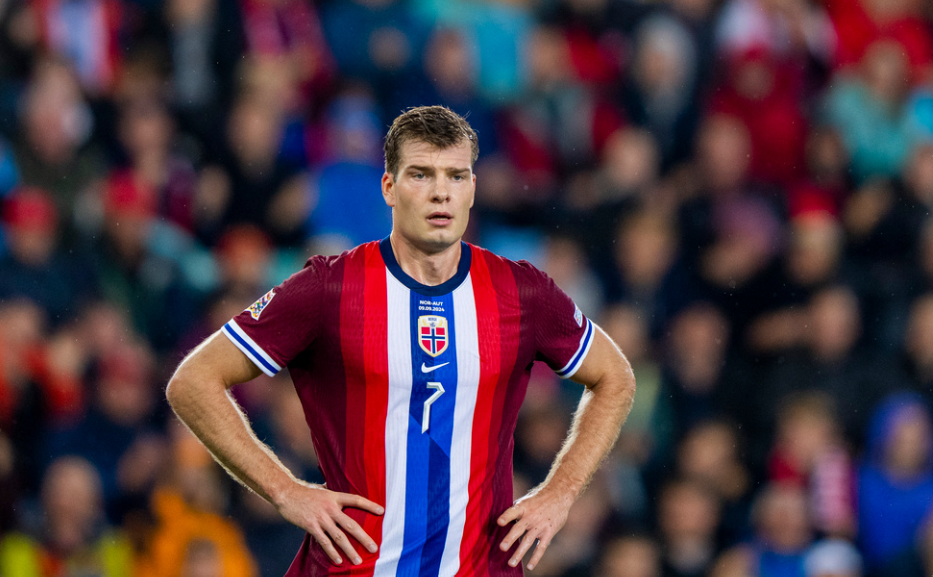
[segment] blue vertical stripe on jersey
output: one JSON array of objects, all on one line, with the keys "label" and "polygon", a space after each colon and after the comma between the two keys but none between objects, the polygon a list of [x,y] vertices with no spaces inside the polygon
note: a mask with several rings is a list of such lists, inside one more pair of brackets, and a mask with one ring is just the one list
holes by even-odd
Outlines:
[{"label": "blue vertical stripe on jersey", "polygon": [[[440,296],[423,296],[411,290],[411,309],[412,390],[409,408],[410,420],[407,443],[407,464],[404,544],[397,574],[415,577],[434,577],[438,575],[450,520],[450,457],[458,374],[453,299],[451,294]],[[435,357],[426,353],[420,346],[419,317],[428,315],[443,316],[447,322],[447,349]],[[430,382],[440,382],[445,391],[431,405],[428,431],[421,433],[425,402],[434,394],[436,389],[427,387]],[[432,371],[423,371],[435,366],[440,367]]]}]

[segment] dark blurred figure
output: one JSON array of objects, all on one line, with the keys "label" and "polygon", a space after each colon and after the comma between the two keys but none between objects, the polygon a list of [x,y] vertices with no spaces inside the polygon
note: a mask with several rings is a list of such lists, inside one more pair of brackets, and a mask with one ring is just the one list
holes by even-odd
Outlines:
[{"label": "dark blurred figure", "polygon": [[718,496],[704,484],[687,478],[668,481],[661,490],[658,505],[658,524],[661,540],[663,577],[705,577],[719,551],[717,531],[720,518],[720,506]]},{"label": "dark blurred figure", "polygon": [[195,135],[211,150],[212,134],[221,129],[222,119],[221,112],[229,107],[234,89],[234,72],[243,50],[243,29],[236,0],[170,0],[163,5],[164,29],[162,33],[171,58],[172,68],[172,100],[181,122],[182,129]]},{"label": "dark blurred figure", "polygon": [[69,321],[78,314],[77,305],[92,294],[94,289],[86,262],[73,249],[66,255],[59,247],[59,218],[55,204],[49,194],[39,188],[19,188],[2,205],[1,217],[4,227],[8,252],[0,258],[0,301],[24,297],[31,299],[45,310],[51,323],[56,326]]},{"label": "dark blurred figure", "polygon": [[26,491],[34,491],[39,484],[40,473],[47,462],[42,446],[45,435],[51,427],[66,426],[81,417],[85,407],[85,392],[81,378],[87,365],[80,337],[71,326],[64,326],[52,335],[47,335],[46,319],[43,310],[27,299],[15,299],[0,304],[0,429],[8,435],[16,450],[18,475]]},{"label": "dark blurred figure", "polygon": [[761,449],[766,445],[774,429],[774,411],[789,394],[805,391],[817,391],[829,395],[838,408],[845,439],[855,447],[861,447],[871,407],[887,392],[900,386],[900,377],[895,365],[886,358],[858,346],[862,330],[858,298],[849,288],[837,285],[828,287],[815,293],[809,304],[804,347],[786,355],[773,362],[760,383],[750,393],[746,409],[741,416],[746,429]]},{"label": "dark blurred figure", "polygon": [[599,538],[612,512],[611,505],[606,488],[599,478],[596,478],[581,496],[578,502],[571,510],[564,527],[568,531],[562,531],[555,536],[548,548],[548,552],[536,566],[535,571],[541,570],[543,576],[560,577],[583,577],[590,574],[600,551]]},{"label": "dark blurred figure", "polygon": [[229,149],[222,166],[225,174],[217,185],[224,190],[217,192],[226,199],[221,201],[221,217],[214,229],[212,242],[216,242],[225,225],[246,223],[253,224],[267,231],[278,245],[298,245],[304,240],[303,228],[309,209],[306,178],[300,167],[278,156],[283,136],[284,111],[265,99],[262,94],[252,91],[240,97],[235,104],[227,125],[226,137]]},{"label": "dark blurred figure", "polygon": [[197,190],[197,176],[190,161],[174,149],[175,131],[174,121],[166,105],[154,97],[127,102],[119,111],[119,136],[128,161],[128,166],[111,171],[105,186],[111,190],[107,194],[138,198],[140,204],[148,206],[148,211],[159,218],[160,222],[173,225],[182,231],[189,233],[195,231],[195,197]]},{"label": "dark blurred figure", "polygon": [[792,218],[787,227],[787,244],[782,256],[781,268],[778,272],[769,309],[760,314],[750,325],[747,335],[749,348],[760,354],[777,354],[801,346],[807,339],[807,304],[816,292],[831,284],[844,283],[855,285],[861,280],[858,274],[844,259],[845,237],[841,224],[830,214],[821,210],[799,214]]},{"label": "dark blurred figure", "polygon": [[[325,480],[318,466],[318,461],[308,431],[308,427],[300,404],[295,397],[293,385],[288,378],[276,378],[265,392],[267,406],[258,411],[251,409],[250,414],[255,428],[298,479],[322,484]],[[255,558],[261,574],[266,577],[279,577],[285,574],[304,536],[304,532],[281,517],[273,506],[247,489],[240,487],[237,494],[239,503],[235,509],[235,517],[243,528],[245,541]]]},{"label": "dark blurred figure", "polygon": [[697,40],[684,23],[669,15],[658,14],[644,20],[635,31],[631,68],[625,83],[622,97],[626,114],[633,123],[648,130],[657,140],[663,167],[667,169],[687,159],[692,147],[694,137],[700,118],[700,63],[704,58]]},{"label": "dark blurred figure", "polygon": [[600,577],[662,577],[660,546],[653,538],[646,534],[619,535],[610,539],[603,545],[601,554],[594,573]]},{"label": "dark blurred figure", "polygon": [[749,507],[749,495],[752,479],[745,460],[742,446],[743,440],[735,426],[722,419],[706,421],[698,424],[688,431],[677,447],[675,469],[677,475],[703,483],[715,493],[721,505],[719,536],[722,545],[728,546],[736,543],[745,537]]},{"label": "dark blurred figure", "polygon": [[90,139],[92,133],[94,120],[73,72],[61,61],[44,59],[37,63],[23,98],[24,105],[21,111],[21,140],[15,144],[17,164],[20,168],[23,185],[39,187],[49,192],[55,200],[65,239],[74,239],[79,217],[79,201],[86,203],[89,192],[104,172],[103,156]]},{"label": "dark blurred figure", "polygon": [[597,90],[581,81],[573,72],[570,49],[567,39],[558,28],[539,25],[529,37],[526,53],[528,59],[526,66],[529,79],[527,93],[519,104],[509,107],[501,123],[501,142],[505,153],[521,174],[529,187],[536,192],[533,202],[540,205],[557,191],[561,179],[581,169],[590,167],[594,159],[599,157],[608,139],[624,123],[620,110]]},{"label": "dark blurred figure", "polygon": [[[621,235],[620,227],[656,222],[660,227],[644,227],[654,232],[663,227],[664,214],[656,205],[660,161],[657,143],[650,133],[643,129],[630,127],[617,130],[607,140],[597,167],[592,170],[578,172],[569,187],[567,201],[571,211],[566,220],[587,251],[588,256],[607,291],[608,297],[614,300],[623,298],[625,289],[618,261],[628,257],[616,245]],[[661,261],[656,267],[664,268],[669,259],[662,256]],[[659,279],[651,278],[646,284],[657,284]],[[638,279],[635,284],[645,284],[646,280]],[[640,261],[643,254],[630,257]],[[639,213],[646,213],[643,218],[638,218]],[[657,233],[651,236],[656,240]]]},{"label": "dark blurred figure", "polygon": [[124,311],[129,316],[136,331],[147,338],[158,351],[171,347],[193,320],[194,295],[182,276],[176,253],[154,251],[159,235],[159,222],[155,215],[155,208],[149,199],[138,189],[130,187],[106,187],[103,202],[103,235],[94,244],[94,275],[102,297]]},{"label": "dark blurred figure", "polygon": [[839,133],[830,126],[813,126],[807,136],[804,152],[805,156],[805,172],[800,180],[788,188],[788,212],[792,218],[811,212],[823,212],[835,216],[839,216],[852,187],[848,153]]},{"label": "dark blurred figure", "polygon": [[556,399],[550,398],[529,406],[519,416],[515,439],[515,471],[531,482],[533,487],[545,479],[550,468],[550,464],[562,446],[563,434],[560,427],[569,422],[569,410]]},{"label": "dark blurred figure", "polygon": [[770,481],[800,487],[807,491],[809,503],[811,523],[821,534],[852,539],[856,528],[855,505],[856,482],[854,466],[842,433],[833,400],[825,394],[809,392],[789,397],[779,409],[774,443],[768,458],[768,477]]},{"label": "dark blurred figure", "polygon": [[[331,49],[339,69],[344,77],[351,80],[366,81],[378,91],[377,97],[380,102],[392,102],[394,92],[400,84],[406,83],[419,63],[416,55],[422,54],[428,31],[426,26],[417,18],[408,3],[397,0],[351,0],[344,2],[329,2],[322,8],[321,19],[327,44]],[[385,110],[383,115],[390,118],[398,114],[399,110]]]},{"label": "dark blurred figure", "polygon": [[[764,487],[756,497],[752,513],[753,535],[749,541],[725,552],[718,561],[712,575],[753,575],[773,577],[798,577],[805,574],[804,563],[807,550],[813,539],[813,531],[808,521],[806,493],[801,489],[791,485],[771,484]],[[740,567],[735,573],[723,568],[729,566],[732,571]]]},{"label": "dark blurred figure", "polygon": [[29,527],[23,532],[7,533],[0,541],[0,566],[7,575],[35,575],[36,570],[42,571],[42,575],[98,575],[102,577],[128,577],[132,575],[133,553],[130,543],[120,531],[111,528],[105,522],[99,476],[92,465],[80,457],[66,456],[53,462],[45,474],[41,491],[41,510],[35,527]]},{"label": "dark blurred figure", "polygon": [[933,510],[933,426],[929,409],[918,395],[910,393],[900,393],[888,397],[874,410],[864,460],[859,470],[858,497],[859,521],[858,541],[870,571],[874,571],[911,549],[919,536],[924,522]]},{"label": "dark blurred figure", "polygon": [[678,438],[698,424],[725,414],[727,410],[734,410],[741,401],[728,395],[743,397],[744,392],[731,390],[738,386],[731,386],[727,357],[731,329],[721,312],[709,304],[697,303],[684,310],[671,320],[663,351],[663,387],[670,404]]},{"label": "dark blurred figure", "polygon": [[624,351],[633,368],[638,384],[635,401],[617,442],[603,466],[608,488],[616,513],[621,519],[643,525],[647,523],[651,514],[649,499],[652,485],[660,467],[665,466],[673,448],[676,425],[669,398],[662,385],[662,368],[656,360],[648,330],[648,323],[643,312],[630,305],[616,304],[603,311],[600,324],[613,341]]},{"label": "dark blurred figure", "polygon": [[666,215],[649,211],[639,211],[624,219],[616,230],[610,253],[614,258],[615,268],[608,284],[613,299],[635,304],[646,313],[652,337],[657,338],[673,317],[687,302],[683,285],[688,282],[679,259],[678,236],[674,225]]},{"label": "dark blurred figure", "polygon": [[467,118],[478,135],[480,149],[485,158],[498,151],[497,130],[494,109],[480,93],[478,82],[479,71],[475,52],[465,31],[457,28],[440,26],[432,32],[425,47],[422,67],[405,82],[391,97],[389,108],[393,111],[403,110],[409,107],[430,104],[441,104]]},{"label": "dark blurred figure", "polygon": [[331,103],[326,114],[325,122],[329,153],[320,168],[311,178],[310,191],[313,207],[305,226],[311,244],[317,254],[336,254],[362,243],[383,238],[391,231],[391,212],[375,185],[381,180],[384,170],[381,142],[381,122],[377,113],[377,104],[369,93],[348,91]]},{"label": "dark blurred figure", "polygon": [[546,238],[542,247],[539,266],[568,294],[586,315],[595,315],[602,309],[604,296],[601,288],[578,240],[567,236],[553,234]]},{"label": "dark blurred figure", "polygon": [[190,432],[177,421],[172,421],[169,427],[170,459],[161,471],[157,488],[149,493],[151,517],[137,542],[137,560],[134,570],[134,577],[162,577],[168,575],[178,575],[199,567],[202,563],[194,563],[202,553],[204,568],[216,570],[219,563],[223,577],[254,577],[258,574],[254,559],[247,548],[240,527],[226,515],[229,493],[221,477],[220,468]]},{"label": "dark blurred figure", "polygon": [[750,182],[749,171],[752,150],[748,131],[741,121],[727,115],[714,115],[704,121],[697,138],[695,163],[690,173],[681,179],[680,192],[684,199],[678,208],[678,225],[681,253],[688,267],[696,273],[695,287],[685,286],[686,293],[697,292],[721,308],[732,324],[737,343],[744,342],[745,324],[769,303],[765,300],[773,292],[763,287],[771,283],[767,275],[772,274],[781,234],[778,208],[761,194],[759,188]]},{"label": "dark blurred figure", "polygon": [[54,429],[49,437],[46,450],[51,457],[72,454],[79,455],[92,463],[101,475],[102,496],[111,520],[121,522],[127,510],[145,503],[147,493],[152,490],[155,480],[165,461],[164,441],[160,437],[157,421],[156,388],[153,377],[153,360],[150,352],[142,346],[125,344],[117,350],[109,351],[98,363],[96,379],[93,386],[93,401],[85,417],[72,426]]},{"label": "dark blurred figure", "polygon": [[[718,200],[706,207],[712,234],[711,241],[698,256],[692,281],[695,298],[710,302],[726,315],[734,335],[733,344],[739,349],[748,345],[747,331],[756,317],[763,312],[773,308],[777,295],[773,288],[780,278],[779,256],[784,232],[776,210],[764,199],[752,195]],[[690,284],[685,283],[686,290],[690,291]]]},{"label": "dark blurred figure", "polygon": [[906,378],[906,382],[910,388],[924,397],[929,406],[933,406],[933,294],[927,293],[913,302],[907,321],[907,327],[903,346],[902,365]]},{"label": "dark blurred figure", "polygon": [[757,181],[787,186],[795,182],[803,174],[804,146],[807,130],[807,123],[803,108],[805,97],[801,78],[794,66],[780,62],[776,55],[761,47],[751,47],[725,55],[727,60],[723,83],[711,96],[710,110],[712,114],[733,115],[747,127],[751,144],[750,176]]},{"label": "dark blurred figure", "polygon": [[296,86],[294,94],[279,94],[285,98],[284,106],[290,112],[304,112],[315,113],[329,94],[335,73],[335,64],[329,48],[314,4],[297,0],[239,0],[245,40],[246,55],[248,59],[262,63],[270,63],[280,75],[289,76],[288,82]]},{"label": "dark blurred figure", "polygon": [[18,458],[13,445],[8,436],[0,429],[0,482],[6,488],[0,495],[0,535],[5,535],[14,528],[16,521],[16,504],[21,493],[24,481],[21,472],[17,470]]}]

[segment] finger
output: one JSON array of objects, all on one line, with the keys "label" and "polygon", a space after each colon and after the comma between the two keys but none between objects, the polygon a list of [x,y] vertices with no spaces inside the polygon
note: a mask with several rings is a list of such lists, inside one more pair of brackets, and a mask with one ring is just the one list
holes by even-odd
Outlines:
[{"label": "finger", "polygon": [[384,508],[376,503],[361,496],[345,493],[337,493],[338,503],[342,508],[349,507],[361,509],[377,515],[382,515],[384,512]]},{"label": "finger", "polygon": [[327,534],[319,530],[311,534],[313,537],[322,548],[334,565],[339,565],[343,562],[340,556]]},{"label": "finger", "polygon": [[515,567],[519,565],[522,559],[530,548],[534,545],[537,540],[529,530],[522,538],[517,549],[510,559],[509,564],[510,566]]},{"label": "finger", "polygon": [[533,570],[544,554],[551,541],[551,537],[547,536],[541,536],[539,539],[534,552],[530,560],[527,565],[527,570]]},{"label": "finger", "polygon": [[514,505],[508,509],[498,518],[498,522],[499,526],[504,526],[513,521],[515,521],[521,518],[524,510]]},{"label": "finger", "polygon": [[527,529],[527,524],[519,520],[512,528],[503,540],[500,546],[503,551],[508,551],[513,546],[514,542],[520,538],[524,534]]},{"label": "finger", "polygon": [[378,548],[376,543],[362,528],[357,522],[345,514],[341,513],[335,517],[336,523],[366,548],[371,553],[375,553]]},{"label": "finger", "polygon": [[353,565],[359,565],[362,561],[349,538],[346,535],[335,523],[332,522],[325,524],[324,529],[338,548],[344,552]]}]

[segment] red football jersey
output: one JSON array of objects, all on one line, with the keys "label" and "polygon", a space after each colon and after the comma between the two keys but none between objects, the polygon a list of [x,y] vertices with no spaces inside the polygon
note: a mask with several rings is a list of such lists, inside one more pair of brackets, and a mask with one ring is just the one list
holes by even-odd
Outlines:
[{"label": "red football jersey", "polygon": [[410,575],[420,577],[462,575],[521,575],[521,567],[508,567],[509,556],[497,546],[508,530],[497,526],[496,518],[512,504],[512,467],[513,433],[534,360],[543,360],[561,376],[570,378],[581,365],[593,341],[594,326],[549,277],[526,262],[513,262],[463,242],[461,259],[456,276],[439,286],[421,285],[402,271],[387,240],[369,243],[335,257],[312,257],[305,267],[224,326],[223,331],[260,369],[271,375],[287,366],[301,401],[328,488],[365,497],[386,507],[383,517],[352,509],[346,510],[380,546],[376,554],[357,546],[363,565],[333,565],[315,541],[307,537],[287,575]]}]

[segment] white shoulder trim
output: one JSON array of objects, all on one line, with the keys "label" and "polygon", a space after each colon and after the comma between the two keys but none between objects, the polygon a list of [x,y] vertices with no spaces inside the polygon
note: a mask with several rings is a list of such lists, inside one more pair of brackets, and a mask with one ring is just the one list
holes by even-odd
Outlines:
[{"label": "white shoulder trim", "polygon": [[239,327],[235,320],[230,320],[223,326],[222,331],[254,364],[270,377],[275,375],[283,368],[277,363]]},{"label": "white shoulder trim", "polygon": [[555,371],[558,376],[566,379],[570,378],[575,374],[582,364],[588,353],[592,344],[595,330],[592,322],[587,317],[584,333],[581,337],[579,346],[577,350],[568,362],[562,369]]}]

